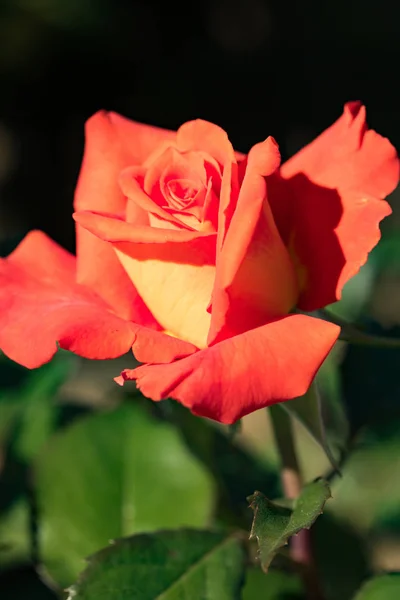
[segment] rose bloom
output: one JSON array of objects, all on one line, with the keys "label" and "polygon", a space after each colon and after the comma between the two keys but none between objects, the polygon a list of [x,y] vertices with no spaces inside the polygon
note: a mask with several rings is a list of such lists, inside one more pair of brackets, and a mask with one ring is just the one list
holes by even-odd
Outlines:
[{"label": "rose bloom", "polygon": [[357,272],[380,237],[379,222],[392,211],[384,199],[399,182],[399,161],[390,142],[366,127],[364,106],[349,102],[337,122],[282,166],[277,143],[270,137],[253,147],[247,156],[235,152],[224,130],[200,119],[183,124],[176,133],[130,121],[114,113],[98,112],[87,122],[85,152],[75,198],[77,245],[76,258],[39,231],[30,232],[10,256],[0,261],[0,348],[12,359],[32,369],[50,360],[59,346],[89,359],[110,359],[132,350],[141,366],[123,372],[117,381],[134,380],[144,395],[156,400],[172,397],[196,413],[228,424],[261,407],[297,397],[305,393],[340,333],[338,326],[298,312],[312,311],[338,300],[345,282]]}]

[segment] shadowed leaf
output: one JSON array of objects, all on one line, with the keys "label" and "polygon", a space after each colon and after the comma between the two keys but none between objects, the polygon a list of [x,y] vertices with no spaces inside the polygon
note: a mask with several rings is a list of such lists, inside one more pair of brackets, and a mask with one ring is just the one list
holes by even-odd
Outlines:
[{"label": "shadowed leaf", "polygon": [[387,574],[378,576],[370,580],[364,584],[356,595],[354,600],[398,600],[400,597],[400,573],[395,573],[391,574]]}]

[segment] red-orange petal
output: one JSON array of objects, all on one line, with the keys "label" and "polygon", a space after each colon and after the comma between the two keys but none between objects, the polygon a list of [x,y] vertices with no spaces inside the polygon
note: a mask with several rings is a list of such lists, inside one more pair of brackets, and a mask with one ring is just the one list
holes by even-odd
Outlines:
[{"label": "red-orange petal", "polygon": [[227,162],[236,162],[235,153],[227,135],[223,129],[216,125],[207,121],[199,119],[184,123],[178,130],[176,137],[177,148],[182,152],[197,151],[205,152],[211,155],[222,166]]},{"label": "red-orange petal", "polygon": [[212,232],[208,234],[186,230],[165,229],[146,227],[140,228],[115,218],[83,212],[73,216],[94,234],[111,243],[126,271],[154,316],[163,328],[177,337],[200,347],[205,347],[211,318],[206,309],[210,302],[215,273],[216,234]]},{"label": "red-orange petal", "polygon": [[[137,169],[133,168],[127,168],[122,171],[119,178],[119,182],[122,190],[131,203],[132,203],[145,215],[149,214],[158,216],[166,222],[176,225],[177,228],[186,228],[185,224],[165,210],[162,206],[154,201],[143,189],[137,179]],[[140,221],[135,222],[130,219],[130,223],[144,225],[144,218]]]},{"label": "red-orange petal", "polygon": [[206,152],[216,160],[222,169],[222,178],[220,186],[218,218],[218,248],[222,247],[222,245],[237,203],[239,187],[237,159],[243,156],[235,152],[226,132],[218,126],[212,123],[198,119],[186,123],[181,126],[177,133],[177,146],[180,151],[199,151]]},{"label": "red-orange petal", "polygon": [[164,229],[160,227],[152,227],[132,224],[125,221],[116,215],[104,214],[88,211],[73,213],[74,220],[87,230],[100,239],[112,243],[116,246],[121,247],[124,243],[147,244],[161,244],[172,243],[176,244],[189,242],[201,238],[214,238],[216,234],[212,233],[199,232],[187,229]]},{"label": "red-orange petal", "polygon": [[80,175],[76,191],[74,206],[75,210],[89,210],[94,209],[106,212],[119,212],[124,210],[125,206],[124,196],[119,187],[118,178],[121,171],[128,166],[140,166],[157,147],[162,145],[167,141],[173,142],[176,136],[175,132],[146,125],[132,121],[112,112],[100,111],[88,120],[85,127],[85,151]]},{"label": "red-orange petal", "polygon": [[281,159],[278,148],[273,138],[268,138],[265,142],[258,144],[252,148],[249,154],[246,171],[239,194],[239,199],[221,250],[217,257],[216,279],[212,302],[212,316],[209,343],[213,343],[261,325],[269,321],[286,314],[295,306],[297,298],[297,284],[295,270],[288,252],[277,230],[268,202],[268,193],[266,177],[278,168]]},{"label": "red-orange petal", "polygon": [[170,363],[176,360],[193,354],[199,350],[194,345],[160,331],[156,331],[135,326],[136,336],[132,346],[132,350],[135,357],[138,361],[149,364],[160,363]]},{"label": "red-orange petal", "polygon": [[57,350],[57,343],[63,348],[87,358],[98,359],[114,358],[127,352],[136,338],[131,323],[119,318],[112,312],[102,299],[84,287],[74,283],[75,273],[75,259],[41,232],[35,231],[27,235],[15,251],[7,258],[0,261],[0,348],[10,358],[29,368],[35,368],[50,360]]},{"label": "red-orange petal", "polygon": [[[86,139],[84,156],[75,196],[75,210],[88,210],[93,209],[101,211],[124,213],[126,200],[117,180],[122,169],[130,165],[135,165],[145,160],[146,156],[160,143],[175,137],[174,133],[139,124],[112,113],[99,111],[86,124]],[[155,327],[156,323],[129,280],[110,247],[77,226],[77,281],[92,288],[110,304],[114,307],[121,317],[134,319],[138,322]]]},{"label": "red-orange petal", "polygon": [[343,286],[349,278],[353,276],[365,262],[368,254],[380,239],[379,222],[391,212],[390,206],[383,200],[397,186],[399,179],[399,162],[396,151],[389,141],[372,130],[368,130],[365,119],[365,108],[355,101],[346,105],[342,116],[328,129],[281,167],[281,179],[274,182],[274,198],[273,205],[281,232],[285,238],[298,264],[301,292],[299,307],[304,310],[313,310],[340,299]]},{"label": "red-orange petal", "polygon": [[225,423],[232,423],[243,416],[265,406],[295,398],[305,393],[312,381],[318,369],[337,339],[340,330],[336,325],[303,315],[292,315],[229,339],[171,364],[159,365],[145,365],[135,369],[123,371],[117,382],[121,383],[126,380],[136,380],[137,385],[144,395],[156,401],[170,397],[177,400],[197,414]]}]

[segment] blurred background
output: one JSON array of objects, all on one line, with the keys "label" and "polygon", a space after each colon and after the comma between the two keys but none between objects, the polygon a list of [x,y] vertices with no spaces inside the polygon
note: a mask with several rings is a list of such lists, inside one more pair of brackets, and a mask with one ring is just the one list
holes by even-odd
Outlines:
[{"label": "blurred background", "polygon": [[[366,104],[369,125],[387,137],[400,150],[400,89],[397,82],[400,59],[400,3],[390,0],[350,0],[290,2],[275,0],[205,0],[182,3],[172,0],[0,0],[0,250],[5,256],[31,228],[39,228],[73,252],[72,198],[83,152],[83,129],[86,119],[103,107],[139,121],[172,129],[191,118],[204,118],[224,127],[237,150],[245,152],[255,143],[273,134],[286,159],[338,118],[346,101],[359,99]],[[370,569],[400,569],[400,351],[339,344],[321,372],[323,393],[344,413],[335,420],[336,433],[354,448],[354,454],[343,466],[343,478],[333,477],[334,494],[326,517],[317,522],[314,536],[331,544],[322,544],[320,553],[330,552],[332,569],[322,565],[328,597],[346,599]],[[113,406],[120,398],[112,380],[119,366],[81,361],[63,378],[32,380],[3,357],[0,362],[0,445],[3,449],[3,477],[0,481],[0,565],[4,566],[0,587],[10,597],[25,597],[15,589],[23,572],[26,581],[37,576],[28,568],[26,533],[29,523],[25,503],[25,467],[51,431],[48,410],[34,403],[57,392],[57,402],[84,406]],[[359,274],[346,287],[343,300],[331,308],[334,313],[373,333],[400,338],[400,227],[399,190],[389,198],[395,214],[382,225],[383,239]],[[277,462],[265,413],[246,419],[237,443],[276,475]],[[307,479],[330,471],[329,464],[303,427],[298,426],[298,442]],[[15,453],[15,399],[31,397],[30,413],[18,417],[25,441],[17,443],[17,466],[8,467],[7,458]],[[344,588],[337,592],[336,568],[345,569]],[[38,598],[54,597],[39,587]],[[255,490],[239,490],[242,498]]]}]

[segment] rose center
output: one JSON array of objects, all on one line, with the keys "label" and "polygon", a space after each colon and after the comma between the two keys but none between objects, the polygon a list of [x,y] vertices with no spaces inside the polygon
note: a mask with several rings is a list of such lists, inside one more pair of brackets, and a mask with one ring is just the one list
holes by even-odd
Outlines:
[{"label": "rose center", "polygon": [[166,199],[170,205],[170,206],[179,210],[184,208],[191,204],[195,199],[199,191],[198,186],[195,182],[189,179],[174,179],[167,182],[166,187]]}]

